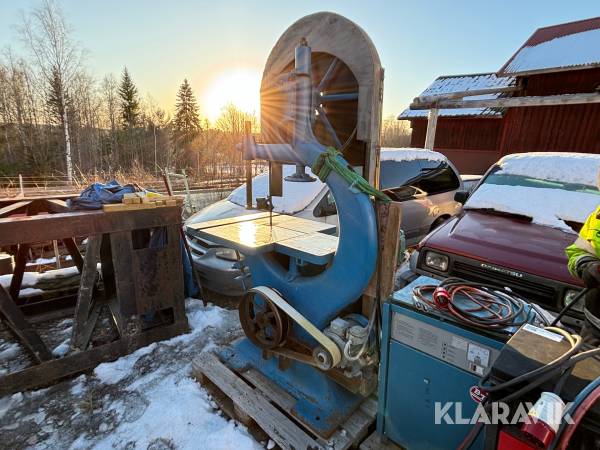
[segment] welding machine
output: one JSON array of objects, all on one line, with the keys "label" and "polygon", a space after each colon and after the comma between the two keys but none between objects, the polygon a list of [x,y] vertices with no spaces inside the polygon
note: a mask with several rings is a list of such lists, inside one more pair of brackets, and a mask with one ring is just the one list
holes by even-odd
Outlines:
[{"label": "welding machine", "polygon": [[[436,284],[440,282],[427,277],[420,277],[392,296],[383,306],[381,356],[379,379],[379,407],[377,425],[379,435],[407,449],[456,449],[473,427],[470,421],[486,395],[478,388],[479,380],[490,368],[498,356],[507,338],[467,326],[413,300],[413,288],[421,284]],[[470,448],[483,450],[484,440],[480,435]],[[523,318],[528,317],[530,311],[525,311]]]},{"label": "welding machine", "polygon": [[[570,402],[577,404],[577,398],[586,388],[600,377],[600,360],[589,357],[576,362],[571,372],[567,372],[563,380],[559,375],[551,376],[544,382],[544,374],[540,374],[504,389],[489,390],[488,402],[498,402],[509,396],[515,397],[515,391],[533,386],[529,391],[507,402],[509,423],[486,425],[484,429],[485,448],[489,450],[537,450],[551,448],[563,448],[556,442],[561,436],[556,437],[557,426],[553,427],[551,421],[564,422],[562,410],[567,408]],[[549,365],[560,358],[572,348],[563,336],[537,327],[525,325],[509,340],[494,363],[485,384],[497,388],[518,377],[522,378],[527,374]],[[592,404],[568,440],[569,449],[578,449],[583,450],[600,448],[600,404]],[[525,424],[518,416],[532,411],[537,419]],[[595,348],[584,344],[580,350],[585,351]],[[569,415],[575,419],[578,415],[571,410]],[[549,414],[543,411],[549,409]],[[577,357],[581,359],[581,352]]]}]

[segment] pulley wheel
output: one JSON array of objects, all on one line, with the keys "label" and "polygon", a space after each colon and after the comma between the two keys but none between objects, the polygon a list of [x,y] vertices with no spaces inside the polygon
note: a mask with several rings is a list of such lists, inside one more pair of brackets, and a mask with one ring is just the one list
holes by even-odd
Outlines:
[{"label": "pulley wheel", "polygon": [[257,346],[264,349],[273,349],[281,346],[284,344],[290,329],[289,317],[284,313],[270,300],[259,293],[253,292],[248,292],[241,301],[238,308],[239,310],[240,322],[247,337]]}]

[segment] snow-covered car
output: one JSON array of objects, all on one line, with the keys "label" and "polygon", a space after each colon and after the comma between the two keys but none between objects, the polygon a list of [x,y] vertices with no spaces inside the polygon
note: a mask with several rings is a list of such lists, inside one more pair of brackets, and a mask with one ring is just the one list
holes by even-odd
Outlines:
[{"label": "snow-covered car", "polygon": [[[582,289],[582,283],[568,272],[565,248],[576,240],[578,232],[588,215],[594,211],[600,203],[600,192],[597,185],[600,166],[600,155],[573,153],[524,153],[505,156],[490,168],[467,200],[467,193],[461,193],[459,200],[466,201],[461,213],[423,239],[411,258],[411,266],[416,273],[439,278],[455,277],[506,287],[552,311],[558,311]],[[579,304],[571,315],[571,320],[583,318]]]},{"label": "snow-covered car", "polygon": [[[395,201],[402,202],[403,211],[402,228],[405,234],[407,245],[414,245],[429,232],[460,211],[461,204],[454,200],[454,193],[463,186],[458,172],[444,155],[430,150],[402,148],[381,148],[380,187]],[[186,233],[193,256],[195,267],[205,288],[223,295],[238,296],[244,293],[249,283],[249,278],[242,278],[238,262],[244,256],[229,248],[216,246]],[[327,186],[318,179],[313,182],[298,182],[283,180],[283,197],[273,197],[274,212],[335,224],[338,222],[335,202]],[[234,190],[227,198],[208,206],[186,220],[186,225],[212,220],[223,219],[241,215],[257,213],[255,209],[245,209],[246,187],[242,185]],[[268,174],[253,177],[252,192],[254,199],[268,196]],[[294,174],[295,165],[283,165],[283,177]],[[308,168],[307,173],[312,174]]]}]

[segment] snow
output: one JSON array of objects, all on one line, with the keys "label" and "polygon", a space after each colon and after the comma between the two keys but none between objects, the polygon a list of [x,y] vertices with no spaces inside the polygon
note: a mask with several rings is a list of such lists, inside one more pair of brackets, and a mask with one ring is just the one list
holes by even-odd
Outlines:
[{"label": "snow", "polygon": [[447,160],[443,154],[430,150],[418,148],[381,148],[380,161],[393,161],[398,162],[420,160],[443,161]]},{"label": "snow", "polygon": [[[502,110],[498,108],[476,107],[478,108],[464,108],[442,109],[439,110],[439,116],[447,117],[468,116],[502,116]],[[400,114],[399,119],[422,118],[427,118],[430,110],[414,110],[407,108]],[[486,100],[498,98],[500,94],[483,94],[481,95],[467,96],[462,99],[466,100]]]},{"label": "snow", "polygon": [[567,183],[582,184],[589,186],[597,186],[600,169],[600,155],[596,154],[569,153],[565,152],[548,153],[535,152],[531,153],[514,154],[506,156],[497,163],[502,169],[502,174],[508,174],[524,176]]},{"label": "snow", "polygon": [[[512,77],[498,77],[493,73],[450,76],[439,77],[426,89],[419,96],[440,96],[446,94],[458,92],[465,92],[483,89],[496,88],[502,88],[514,86],[516,82],[516,78]],[[458,108],[456,109],[443,109],[439,111],[440,116],[477,116],[481,115],[492,116],[502,116],[501,109],[481,108]],[[424,118],[428,117],[429,110],[416,110],[406,109],[399,115],[398,119]],[[463,97],[466,100],[475,100],[494,99],[499,97],[499,94],[487,94]]]},{"label": "snow", "polygon": [[581,32],[558,37],[538,44],[525,46],[518,51],[502,72],[511,74],[530,71],[557,68],[579,66],[600,63],[600,29],[593,29]]},{"label": "snow", "polygon": [[[37,272],[24,272],[23,277],[22,283],[21,287],[24,288],[33,287],[39,279],[40,274]],[[7,289],[10,287],[11,282],[12,278],[12,274],[7,274],[3,275],[0,275],[0,285]]]},{"label": "snow", "polygon": [[474,192],[465,205],[464,209],[483,208],[491,208],[501,211],[524,215],[532,218],[533,223],[557,228],[569,233],[576,233],[563,220],[583,223],[591,212],[595,210],[600,202],[600,195],[547,188],[537,188],[521,186],[515,186],[488,184],[484,183]]},{"label": "snow", "polygon": [[141,357],[150,353],[154,350],[157,344],[153,343],[148,346],[143,347],[130,354],[120,358],[114,362],[104,363],[97,366],[94,370],[94,374],[102,383],[109,384],[114,384],[119,382],[131,373],[134,365]]},{"label": "snow", "polygon": [[[116,361],[99,365],[92,374],[84,374],[41,391],[20,393],[0,398],[0,431],[3,443],[7,448],[28,447],[43,449],[63,448],[108,450],[117,448],[140,449],[176,449],[256,450],[262,448],[242,425],[225,417],[210,396],[191,376],[191,362],[200,352],[209,350],[241,335],[237,313],[213,305],[203,306],[199,300],[188,299],[185,303],[191,332],[165,341],[154,343]],[[270,449],[275,444],[264,442]],[[71,325],[65,321],[62,326]]]},{"label": "snow", "polygon": [[[287,214],[294,214],[306,208],[315,198],[325,186],[318,178],[312,182],[295,182],[283,181],[283,197],[273,197],[273,201],[274,211]],[[252,193],[254,200],[259,197],[267,197],[269,181],[268,174],[262,174],[253,178],[252,183]],[[228,197],[229,201],[241,206],[245,206],[246,202],[246,187],[243,185],[234,190]],[[295,166],[291,165],[283,165],[283,177],[291,175],[295,172]],[[309,175],[313,176],[311,170],[307,166],[306,171]]]}]

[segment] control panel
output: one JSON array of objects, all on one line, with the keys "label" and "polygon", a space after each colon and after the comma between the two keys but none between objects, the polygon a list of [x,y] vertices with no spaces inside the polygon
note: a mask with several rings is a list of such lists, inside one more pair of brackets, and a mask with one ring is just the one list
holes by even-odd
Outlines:
[{"label": "control panel", "polygon": [[491,366],[499,354],[498,350],[468,339],[446,330],[431,325],[403,314],[393,313],[392,318],[391,338],[396,341],[480,377]]}]

